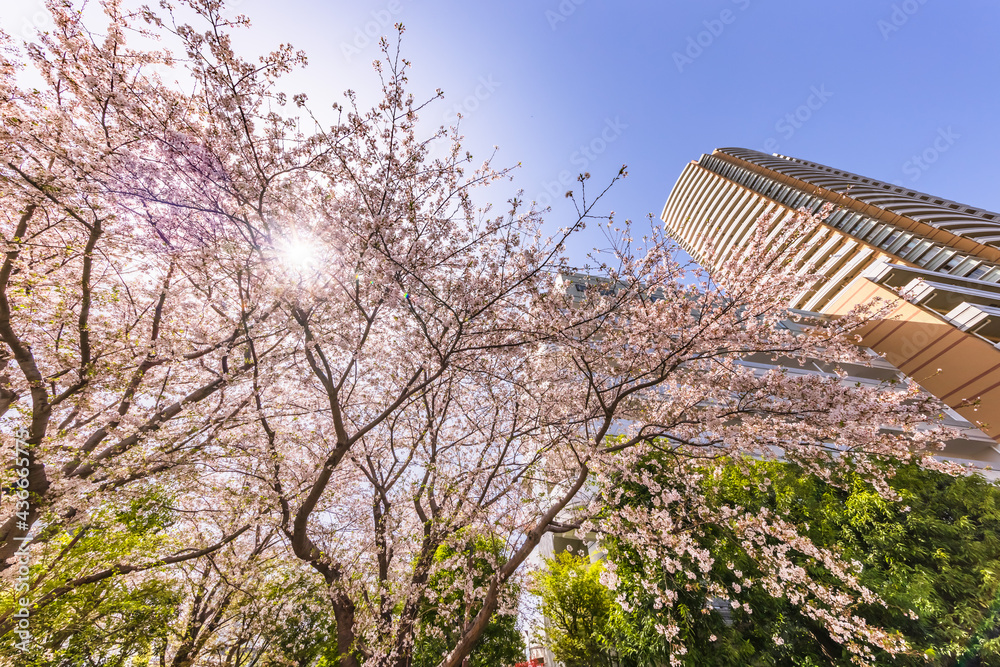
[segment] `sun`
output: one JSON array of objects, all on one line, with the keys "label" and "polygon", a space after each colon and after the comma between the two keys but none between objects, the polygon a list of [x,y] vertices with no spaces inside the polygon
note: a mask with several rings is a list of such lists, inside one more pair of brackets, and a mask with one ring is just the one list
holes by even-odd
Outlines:
[{"label": "sun", "polygon": [[279,251],[279,255],[283,264],[289,268],[298,272],[305,272],[315,268],[318,258],[316,251],[316,244],[305,238],[300,236],[286,242]]}]

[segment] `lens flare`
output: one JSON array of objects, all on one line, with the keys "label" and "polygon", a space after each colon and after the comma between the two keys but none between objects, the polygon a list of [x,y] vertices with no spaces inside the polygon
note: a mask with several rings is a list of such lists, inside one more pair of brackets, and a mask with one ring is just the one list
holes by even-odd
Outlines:
[{"label": "lens flare", "polygon": [[316,246],[303,238],[298,238],[285,244],[280,253],[281,259],[284,264],[292,269],[300,272],[309,270],[315,267],[317,262]]}]

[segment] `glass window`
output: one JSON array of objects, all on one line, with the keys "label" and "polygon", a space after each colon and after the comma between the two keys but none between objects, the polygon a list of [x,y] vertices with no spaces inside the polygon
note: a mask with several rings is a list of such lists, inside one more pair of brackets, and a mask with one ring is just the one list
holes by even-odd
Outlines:
[{"label": "glass window", "polygon": [[973,258],[966,257],[953,269],[952,274],[959,276],[966,276],[971,272],[973,268],[979,264],[979,261]]},{"label": "glass window", "polygon": [[994,282],[1000,281],[1000,267],[994,267],[986,273],[981,279],[985,281]]},{"label": "glass window", "polygon": [[885,246],[888,251],[898,255],[903,255],[903,248],[910,248],[913,246],[908,244],[912,241],[914,246],[917,241],[909,234],[904,233],[896,234],[891,235],[897,237],[891,242],[887,240]]},{"label": "glass window", "polygon": [[847,212],[843,210],[836,210],[830,214],[830,216],[826,219],[826,223],[834,227],[841,227],[840,222],[847,216]]},{"label": "glass window", "polygon": [[921,238],[914,236],[909,239],[899,250],[898,254],[901,256],[904,256],[914,249],[920,242]]},{"label": "glass window", "polygon": [[862,217],[859,221],[853,233],[860,238],[864,238],[869,235],[870,230],[876,225],[875,221],[869,218]]},{"label": "glass window", "polygon": [[980,279],[988,273],[991,267],[980,264],[968,275],[969,278],[974,279]]},{"label": "glass window", "polygon": [[892,228],[887,225],[882,224],[878,224],[864,236],[865,238],[875,245],[880,245],[882,240],[886,238],[892,231]]},{"label": "glass window", "polygon": [[908,251],[905,250],[901,252],[901,256],[910,261],[916,262],[917,258],[921,257],[924,253],[932,247],[932,243],[926,240],[920,241],[918,239],[918,243]]},{"label": "glass window", "polygon": [[847,232],[853,234],[860,225],[863,217],[857,213],[849,212],[843,221],[841,227],[843,229]]},{"label": "glass window", "polygon": [[940,268],[942,271],[949,272],[956,268],[960,264],[964,258],[961,256],[956,254],[949,258]]},{"label": "glass window", "polygon": [[922,266],[929,266],[930,263],[938,257],[943,249],[943,246],[935,246],[932,244],[930,248],[923,254],[918,257],[917,263]]}]

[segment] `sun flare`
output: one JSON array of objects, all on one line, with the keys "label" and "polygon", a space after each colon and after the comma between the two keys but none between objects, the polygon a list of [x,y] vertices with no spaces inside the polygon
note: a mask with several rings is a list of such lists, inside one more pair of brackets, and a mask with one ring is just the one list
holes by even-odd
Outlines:
[{"label": "sun flare", "polygon": [[297,238],[286,243],[280,252],[281,261],[288,267],[297,271],[305,271],[313,268],[316,266],[318,258],[315,244],[306,239],[301,238]]}]

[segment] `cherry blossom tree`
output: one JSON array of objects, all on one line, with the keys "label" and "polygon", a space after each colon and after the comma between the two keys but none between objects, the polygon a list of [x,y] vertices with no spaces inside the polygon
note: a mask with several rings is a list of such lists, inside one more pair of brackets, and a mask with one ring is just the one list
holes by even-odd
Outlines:
[{"label": "cherry blossom tree", "polygon": [[[711,274],[678,263],[674,246],[655,225],[637,242],[631,224],[599,216],[588,173],[579,177],[575,218],[555,231],[520,194],[498,209],[478,205],[483,187],[511,174],[471,162],[456,128],[425,129],[418,121],[424,105],[407,91],[408,62],[386,40],[376,68],[384,95],[370,110],[350,91],[328,120],[311,112],[304,94],[287,96],[279,77],[306,60],[287,44],[253,62],[234,53],[230,31],[247,23],[216,0],[187,0],[132,10],[105,2],[106,33],[90,31],[73,5],[51,3],[55,28],[26,49],[45,86],[31,90],[18,79],[18,54],[7,41],[3,55],[3,232],[7,252],[0,274],[0,335],[5,363],[0,408],[6,411],[5,435],[22,426],[28,434],[30,507],[22,520],[16,502],[4,506],[4,558],[12,556],[20,526],[36,524],[35,541],[80,523],[102,498],[156,485],[184,491],[192,510],[222,505],[230,510],[182,551],[149,561],[150,568],[203,558],[253,530],[278,535],[287,551],[322,579],[342,665],[409,665],[422,613],[434,596],[466,602],[437,610],[459,628],[440,665],[463,665],[496,613],[513,613],[511,590],[545,533],[579,528],[605,531],[672,554],[694,580],[712,558],[688,537],[692,522],[726,521],[753,542],[773,595],[792,595],[863,659],[872,644],[893,650],[895,639],[866,627],[849,613],[853,597],[831,594],[809,578],[790,554],[818,559],[850,585],[851,568],[795,533],[780,517],[717,514],[699,503],[687,460],[782,456],[831,479],[844,468],[877,474],[876,459],[913,456],[935,436],[916,427],[926,420],[925,406],[913,387],[845,387],[842,373],[798,375],[776,370],[760,374],[740,361],[750,356],[865,362],[848,334],[879,311],[876,305],[831,322],[817,318],[799,333],[781,326],[789,296],[811,286],[808,239],[820,216],[807,213],[760,222],[745,255]],[[642,472],[653,455],[674,473],[672,488],[657,487],[656,511],[602,518],[598,499],[624,479],[654,485]],[[578,292],[571,284],[564,243],[590,223],[610,240]],[[462,570],[463,544],[488,541],[491,576],[434,577],[445,569]],[[447,592],[429,585],[444,578],[453,583]]]},{"label": "cherry blossom tree", "polygon": [[[43,89],[19,89],[15,56],[6,49],[3,64],[3,145],[2,174],[5,256],[0,272],[0,336],[6,368],[2,410],[25,431],[31,499],[4,515],[2,556],[9,559],[17,543],[11,538],[46,512],[52,521],[72,520],[93,494],[122,494],[155,476],[191,468],[212,447],[211,458],[224,456],[228,425],[250,402],[249,363],[241,349],[252,326],[238,315],[238,285],[238,266],[223,258],[225,240],[198,236],[196,218],[209,228],[211,213],[163,207],[147,192],[157,186],[178,188],[176,161],[195,157],[183,149],[185,123],[200,122],[189,102],[158,83],[150,70],[173,62],[162,54],[128,50],[124,41],[129,18],[110,3],[108,33],[102,41],[84,29],[71,6],[52,5],[55,28],[27,50],[32,63],[45,82]],[[191,165],[190,177],[205,165]],[[253,312],[262,320],[264,307]]]}]

